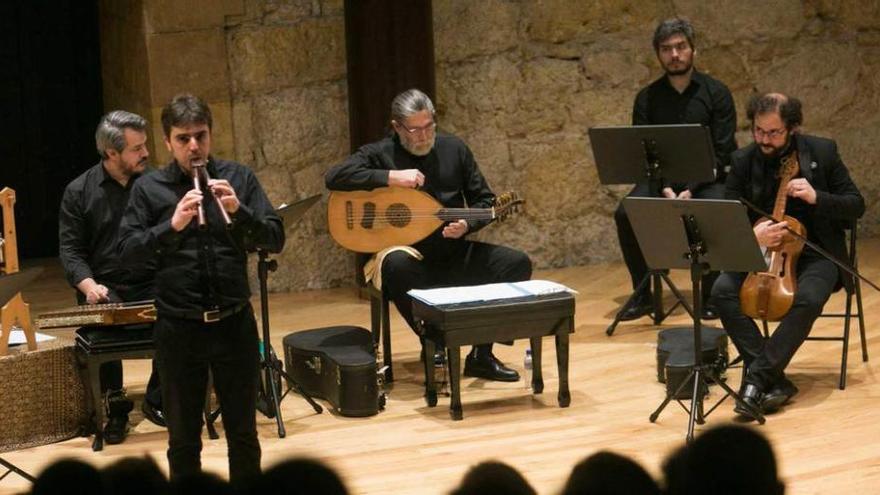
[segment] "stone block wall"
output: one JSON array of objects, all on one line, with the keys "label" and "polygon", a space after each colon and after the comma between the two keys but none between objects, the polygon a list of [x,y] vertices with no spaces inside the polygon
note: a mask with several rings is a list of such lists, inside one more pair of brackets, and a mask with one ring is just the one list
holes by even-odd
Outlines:
[{"label": "stone block wall", "polygon": [[690,18],[697,30],[697,67],[725,82],[733,91],[738,113],[740,146],[751,142],[744,108],[752,91],[783,91],[804,100],[806,132],[837,138],[845,160],[870,207],[861,226],[866,234],[880,233],[880,213],[877,202],[878,178],[870,171],[879,161],[869,150],[880,132],[877,65],[880,33],[880,7],[875,3],[782,0],[778,2],[629,1],[617,0],[583,2],[564,0],[438,0],[434,3],[441,127],[462,136],[472,147],[491,184],[498,190],[518,188],[528,201],[527,213],[507,225],[486,229],[486,239],[516,245],[531,254],[540,268],[620,259],[612,212],[629,188],[600,186],[587,135],[590,126],[629,124],[635,92],[661,75],[650,41],[658,20],[678,14]]},{"label": "stone block wall", "polygon": [[[843,157],[869,205],[861,226],[867,236],[880,233],[880,175],[869,172],[878,162],[873,146],[880,136],[880,3],[846,0],[712,1],[684,0],[433,0],[438,116],[440,129],[460,135],[472,148],[483,171],[497,193],[514,188],[529,201],[525,213],[479,233],[482,239],[510,244],[529,252],[539,269],[620,259],[611,213],[629,188],[600,186],[587,135],[590,126],[629,124],[634,93],[661,74],[650,43],[657,21],[678,14],[690,18],[697,29],[697,66],[730,86],[737,104],[740,146],[751,142],[743,109],[752,91],[783,91],[803,99],[806,132],[837,138]],[[138,0],[143,3],[149,87],[149,108],[158,108],[175,92],[190,84],[194,93],[206,95],[219,118],[215,125],[215,152],[253,166],[274,204],[324,191],[322,173],[349,153],[343,0]],[[273,290],[295,290],[353,284],[353,256],[335,245],[327,233],[323,204],[319,204],[287,232],[289,240],[269,285]],[[113,83],[110,94],[144,94],[141,85]]]},{"label": "stone block wall", "polygon": [[[236,159],[254,167],[267,193],[275,205],[324,192],[323,173],[329,166],[342,160],[349,150],[348,115],[343,0],[246,0],[243,15],[228,20],[226,33],[231,79],[231,97]],[[296,290],[353,284],[354,263],[352,255],[336,245],[327,232],[326,219],[326,202],[316,204],[302,221],[288,228],[286,247],[278,257],[279,268],[270,278],[270,290]]]}]

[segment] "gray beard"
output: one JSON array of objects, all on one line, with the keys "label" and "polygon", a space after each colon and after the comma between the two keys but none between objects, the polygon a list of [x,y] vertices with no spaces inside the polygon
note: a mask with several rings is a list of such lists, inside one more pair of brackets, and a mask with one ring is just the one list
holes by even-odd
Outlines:
[{"label": "gray beard", "polygon": [[436,140],[436,136],[431,138],[430,145],[420,150],[415,149],[409,142],[404,139],[400,139],[401,144],[407,152],[415,156],[425,156],[429,154],[433,148]]}]

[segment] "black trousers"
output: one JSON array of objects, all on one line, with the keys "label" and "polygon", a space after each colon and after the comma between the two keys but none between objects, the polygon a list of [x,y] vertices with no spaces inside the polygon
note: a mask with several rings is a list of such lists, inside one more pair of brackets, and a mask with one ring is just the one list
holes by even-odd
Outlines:
[{"label": "black trousers", "polygon": [[770,389],[784,376],[784,370],[800,346],[810,333],[812,326],[834,289],[839,276],[837,267],[830,261],[807,249],[797,263],[797,290],[792,308],[766,340],[754,320],[743,313],[740,304],[739,291],[746,277],[745,273],[724,272],[720,275],[713,288],[712,296],[719,312],[723,326],[742,357],[747,371],[743,382],[753,384],[763,391]]},{"label": "black trousers", "polygon": [[258,365],[258,337],[256,324],[252,308],[248,304],[242,311],[214,323],[204,323],[200,321],[167,317],[160,313],[154,327],[154,333],[162,383],[162,397],[169,435],[168,457],[172,479],[200,471],[201,436],[209,370],[222,411],[222,421],[228,446],[230,481],[237,482],[259,475],[261,451],[256,428],[256,413],[257,385],[253,371]]},{"label": "black trousers", "polygon": [[[100,384],[102,392],[119,390],[123,388],[123,371],[122,362],[118,360],[103,363],[99,369]],[[160,381],[157,362],[153,359],[152,364],[152,371],[146,388],[144,400],[151,404],[156,409],[162,409]]]},{"label": "black trousers", "polygon": [[[412,301],[407,292],[411,289],[422,289],[453,286],[522,281],[530,279],[532,271],[531,261],[526,254],[521,251],[508,247],[473,241],[467,241],[462,256],[446,260],[428,260],[420,261],[402,252],[392,252],[384,259],[382,267],[382,280],[383,290],[392,300],[400,313],[414,331],[416,327],[412,314]],[[484,348],[491,349],[491,343]]]},{"label": "black trousers", "polygon": [[[635,290],[648,271],[647,265],[626,212],[621,201],[615,212],[614,218],[616,223],[619,242],[624,261],[630,273],[633,290]],[[724,199],[724,184],[714,183],[694,194],[693,199]],[[703,302],[707,302],[711,293],[711,289],[719,272],[712,271],[704,274],[701,285]],[[650,191],[647,184],[638,184],[626,197],[651,197]],[[646,301],[650,294],[650,283],[641,295]]]}]

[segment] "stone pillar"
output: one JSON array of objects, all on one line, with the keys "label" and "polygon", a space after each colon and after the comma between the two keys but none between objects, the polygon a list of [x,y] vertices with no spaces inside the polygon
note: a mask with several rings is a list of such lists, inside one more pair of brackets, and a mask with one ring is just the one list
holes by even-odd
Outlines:
[{"label": "stone pillar", "polygon": [[213,139],[212,152],[218,156],[233,157],[235,152],[231,105],[231,87],[224,30],[226,16],[244,13],[243,0],[134,0],[127,2],[102,0],[100,7],[101,22],[102,70],[105,84],[104,93],[106,110],[121,108],[139,113],[150,120],[152,130],[150,142],[154,163],[162,165],[171,159],[165,147],[160,119],[162,107],[176,94],[186,92],[199,96],[210,105],[213,115]]}]

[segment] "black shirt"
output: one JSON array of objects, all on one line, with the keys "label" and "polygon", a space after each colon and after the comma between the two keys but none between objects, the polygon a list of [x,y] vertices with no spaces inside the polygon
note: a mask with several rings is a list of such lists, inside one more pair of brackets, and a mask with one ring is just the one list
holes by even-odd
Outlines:
[{"label": "black shirt", "polygon": [[[632,120],[633,125],[694,124],[700,124],[708,127],[711,133],[716,162],[716,183],[723,184],[730,167],[730,155],[737,147],[735,139],[736,113],[732,96],[728,88],[721,82],[709,76],[694,70],[692,74],[691,82],[684,92],[680,93],[671,85],[666,74],[641,90],[635,98]],[[707,184],[687,184],[687,188],[694,192]]]},{"label": "black shirt", "polygon": [[[433,148],[426,156],[417,156],[410,153],[402,146],[396,134],[374,143],[364,145],[342,163],[327,171],[325,178],[327,188],[333,190],[367,190],[388,186],[389,170],[419,169],[425,177],[423,190],[435,198],[444,206],[454,208],[468,207],[475,208],[488,208],[493,206],[495,196],[480,171],[471,151],[463,141],[452,135],[438,133]],[[427,259],[447,259],[461,255],[464,248],[463,239],[443,239],[440,228],[427,238],[414,245]],[[474,232],[485,226],[489,221],[469,221],[468,233]]]},{"label": "black shirt", "polygon": [[[124,187],[108,173],[100,161],[68,184],[63,193],[59,215],[59,255],[68,283],[73,287],[87,278],[92,278],[98,283],[106,286],[122,300],[129,301],[152,298],[152,285],[156,262],[151,255],[124,264],[120,259],[116,250],[120,222],[133,185],[139,176],[133,176]],[[83,302],[82,294],[78,291],[78,298]]]},{"label": "black shirt", "polygon": [[232,228],[226,229],[216,203],[206,192],[204,206],[208,228],[199,229],[195,220],[180,232],[174,231],[170,221],[178,202],[192,187],[192,181],[174,161],[163,169],[140,179],[133,189],[120,229],[119,249],[124,260],[133,260],[145,256],[156,256],[158,260],[156,305],[160,316],[164,313],[192,313],[216,308],[225,309],[248,301],[250,296],[247,274],[247,251],[257,249],[278,252],[284,247],[284,229],[252,170],[240,164],[211,157],[206,169],[212,178],[228,180],[240,202],[240,208],[232,216]]}]

